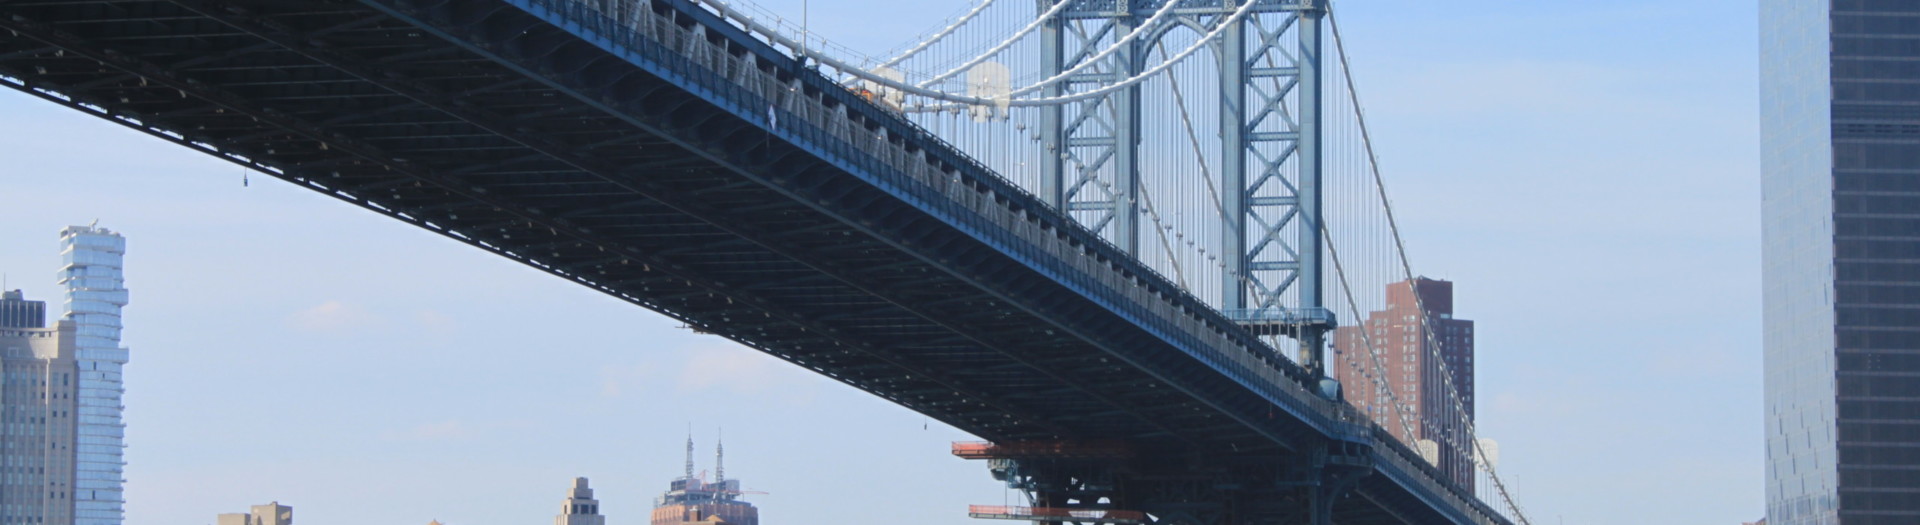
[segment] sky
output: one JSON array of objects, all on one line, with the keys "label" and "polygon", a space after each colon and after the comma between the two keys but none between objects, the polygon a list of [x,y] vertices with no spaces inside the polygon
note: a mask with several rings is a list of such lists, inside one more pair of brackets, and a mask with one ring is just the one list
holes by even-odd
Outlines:
[{"label": "sky", "polygon": [[[573,476],[589,476],[611,525],[641,525],[653,499],[680,470],[688,431],[698,439],[700,469],[712,469],[713,442],[725,432],[728,476],[743,479],[769,523],[966,524],[965,505],[1013,501],[981,465],[949,456],[949,443],[969,436],[872,396],[532,269],[258,174],[243,186],[242,168],[7,90],[0,98],[0,266],[8,287],[56,303],[57,230],[95,220],[128,236],[127,278],[134,302],[126,311],[129,523],[211,523],[213,515],[275,500],[294,506],[301,523],[500,525],[550,520]],[[1350,0],[1335,7],[1416,269],[1456,282],[1456,316],[1476,321],[1480,434],[1501,441],[1501,474],[1536,524],[1741,523],[1763,515],[1755,6],[1744,0],[1629,0],[1601,2]],[[818,0],[805,6],[812,29],[839,43],[881,54],[966,8],[968,1]],[[801,13],[801,0],[759,0],[777,13]]]}]

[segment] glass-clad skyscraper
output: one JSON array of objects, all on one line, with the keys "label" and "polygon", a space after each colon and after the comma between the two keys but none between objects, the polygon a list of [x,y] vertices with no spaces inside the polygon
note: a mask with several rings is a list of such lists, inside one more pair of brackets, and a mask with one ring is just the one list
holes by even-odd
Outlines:
[{"label": "glass-clad skyscraper", "polygon": [[128,362],[128,350],[120,345],[122,308],[129,303],[122,273],[125,240],[120,234],[92,226],[74,226],[61,230],[63,264],[59,278],[66,291],[65,314],[76,326],[75,346],[77,370],[76,470],[73,492],[75,525],[121,525],[124,516],[123,471],[124,436],[122,367]]},{"label": "glass-clad skyscraper", "polygon": [[1763,315],[1765,358],[1768,524],[1773,525],[1835,524],[1868,525],[1920,523],[1920,2],[1909,0],[1761,0],[1761,57],[1763,224]]}]

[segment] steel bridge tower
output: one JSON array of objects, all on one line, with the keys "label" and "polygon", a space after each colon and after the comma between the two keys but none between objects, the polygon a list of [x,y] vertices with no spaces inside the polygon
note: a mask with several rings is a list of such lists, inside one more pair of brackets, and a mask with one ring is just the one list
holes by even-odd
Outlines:
[{"label": "steel bridge tower", "polygon": [[[1203,28],[1251,2],[1257,3],[1245,17],[1223,29],[1211,50],[1216,62],[1220,130],[1221,252],[1225,259],[1220,308],[1258,334],[1290,336],[1299,342],[1298,360],[1324,379],[1326,336],[1336,321],[1324,304],[1322,202],[1322,23],[1328,0],[1039,0],[1042,13],[1060,1],[1073,2],[1042,29],[1042,72],[1050,77],[1073,69],[1144,23],[1168,1],[1180,2],[1162,23],[1064,81],[1047,87],[1047,96],[1058,96],[1140,75],[1149,49],[1177,28]],[[1047,155],[1040,165],[1041,195],[1130,253],[1139,254],[1141,205],[1141,84],[1075,104],[1044,106],[1038,132]]]},{"label": "steel bridge tower", "polygon": [[[1219,105],[1221,215],[1222,311],[1257,334],[1290,337],[1299,342],[1297,359],[1321,381],[1323,394],[1338,401],[1339,391],[1327,378],[1326,340],[1336,321],[1323,301],[1322,152],[1322,26],[1327,0],[1037,0],[1042,13],[1064,1],[1072,3],[1041,29],[1042,77],[1056,76],[1099,58],[1063,81],[1046,87],[1046,97],[1097,89],[1141,74],[1148,66],[1148,52],[1175,30],[1190,29],[1200,33],[1253,1],[1249,13],[1222,30],[1211,46]],[[1002,457],[995,475],[1032,494],[1037,506],[1098,508],[1103,487],[1115,491],[1113,502],[1177,509],[1181,500],[1221,497],[1218,490],[1205,487],[1222,483],[1249,488],[1216,505],[1226,512],[1178,515],[1173,522],[1219,524],[1283,522],[1330,523],[1333,502],[1354,482],[1365,454],[1345,443],[1329,442],[1278,472],[1241,472],[1228,465],[1211,465],[1210,480],[1189,484],[1129,483],[1102,461]],[[1040,164],[1040,195],[1130,253],[1140,255],[1142,203],[1142,85],[1136,84],[1095,99],[1043,107],[1037,130],[1045,155]],[[1100,53],[1149,21],[1169,1],[1179,2],[1160,22],[1104,58]]]}]

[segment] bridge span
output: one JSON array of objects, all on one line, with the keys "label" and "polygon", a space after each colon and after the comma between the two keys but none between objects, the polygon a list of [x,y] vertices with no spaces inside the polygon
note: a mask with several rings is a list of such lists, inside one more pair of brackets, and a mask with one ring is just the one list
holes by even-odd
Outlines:
[{"label": "bridge span", "polygon": [[689,1],[433,0],[0,0],[0,84],[242,165],[587,286],[815,371],[996,443],[1113,443],[1125,453],[992,459],[993,474],[1034,494],[1036,507],[1060,509],[1048,522],[1114,522],[1103,515],[1160,523],[1507,524],[1507,519],[1346,404],[1316,394],[1315,377],[1199,298],[938,138]]}]

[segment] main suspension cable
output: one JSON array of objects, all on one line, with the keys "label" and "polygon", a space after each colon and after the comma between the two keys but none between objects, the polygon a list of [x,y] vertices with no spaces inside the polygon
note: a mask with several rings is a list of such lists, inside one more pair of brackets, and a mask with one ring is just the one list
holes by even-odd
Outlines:
[{"label": "main suspension cable", "polygon": [[917,85],[923,88],[965,72],[972,67],[997,55],[1040,27],[1063,11],[1073,3],[1071,0],[1060,0],[1047,11],[1042,13],[1027,25],[987,51]]},{"label": "main suspension cable", "polygon": [[1144,21],[1113,43],[1094,55],[1080,61],[1074,66],[1053,76],[1030,85],[1012,91],[1009,96],[1018,96],[1039,90],[1065,80],[1098,63],[1127,47],[1141,35],[1150,32],[1168,16],[1180,2],[1168,0],[1148,19]]},{"label": "main suspension cable", "polygon": [[972,20],[997,0],[982,0],[979,4],[949,25],[926,40],[894,57],[883,62],[877,67],[882,68],[890,67],[908,59],[929,48],[942,40]]},{"label": "main suspension cable", "polygon": [[[1409,258],[1391,205],[1387,198],[1376,152],[1373,146],[1363,112],[1360,108],[1349,61],[1333,14],[1330,10],[1326,16],[1341,64],[1347,87],[1368,161],[1368,166],[1385,214],[1401,267],[1408,281],[1414,278]],[[1464,418],[1466,412],[1445,359],[1437,359],[1443,383],[1456,412],[1464,419],[1463,425],[1478,459],[1473,461],[1487,471],[1488,477],[1495,485],[1499,494],[1521,525],[1531,524],[1496,472],[1490,461],[1484,461],[1487,455],[1477,436],[1473,421]],[[1416,289],[1413,295],[1427,342],[1438,352],[1437,333],[1430,324],[1426,306]]]},{"label": "main suspension cable", "polygon": [[[1167,62],[1124,80],[1092,90],[1053,97],[1021,99],[992,99],[955,94],[901,82],[847,63],[828,55],[806,55],[843,73],[884,86],[931,99],[985,106],[1005,104],[1019,107],[1056,105],[1098,98],[1116,91],[1134,86],[1167,70],[1188,58],[1217,38],[1222,30],[1243,18],[1259,2],[1247,2],[1217,24],[1210,32]],[[763,35],[781,45],[805,54],[805,46],[794,41],[778,31],[768,28],[749,17],[745,17],[721,0],[696,0],[715,9],[718,14],[741,22],[750,30]]]}]

